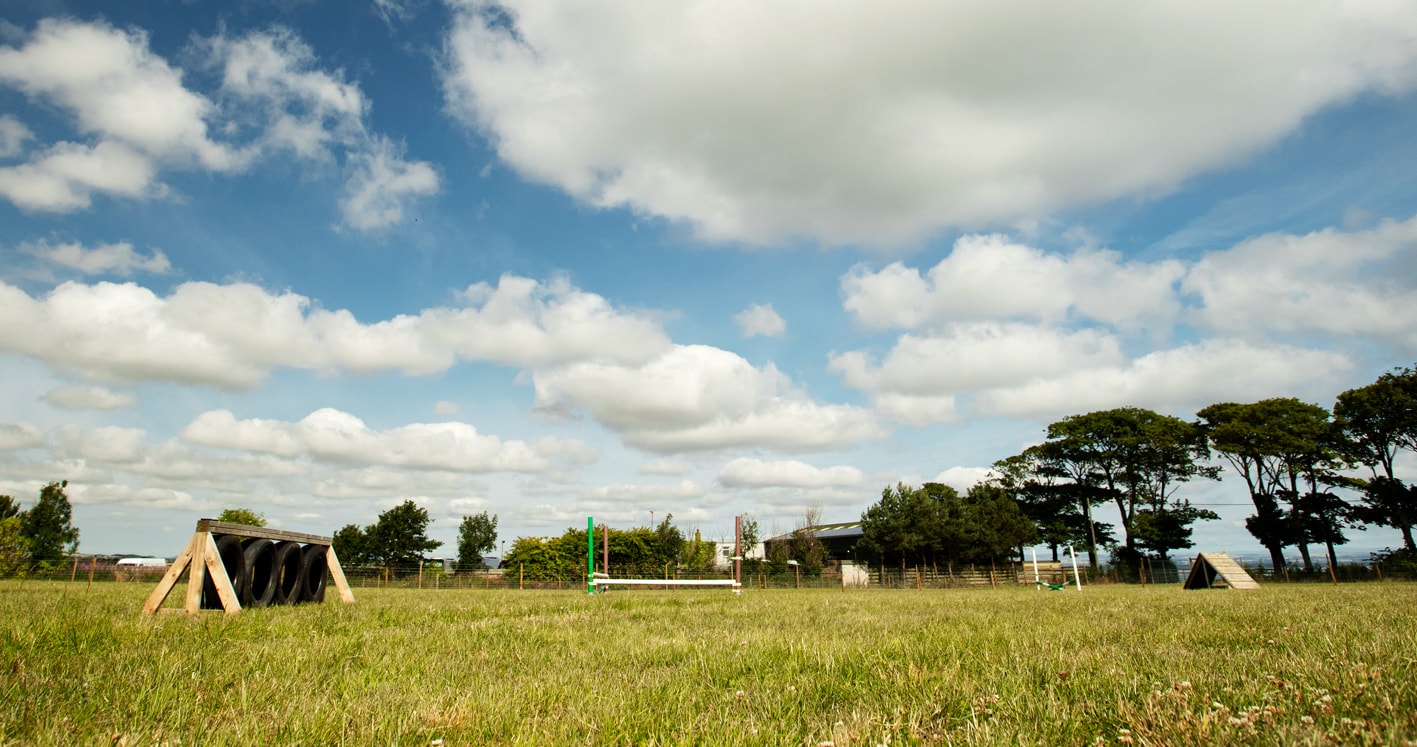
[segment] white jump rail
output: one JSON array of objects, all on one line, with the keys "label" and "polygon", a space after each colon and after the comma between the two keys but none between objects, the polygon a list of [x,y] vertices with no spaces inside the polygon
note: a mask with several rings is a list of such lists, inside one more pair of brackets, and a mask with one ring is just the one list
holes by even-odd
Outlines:
[{"label": "white jump rail", "polygon": [[617,579],[604,577],[600,574],[596,574],[588,583],[592,586],[610,586],[614,585],[631,586],[661,586],[716,587],[731,587],[735,594],[741,594],[741,585],[738,581],[731,579],[714,579],[710,580],[688,579]]}]

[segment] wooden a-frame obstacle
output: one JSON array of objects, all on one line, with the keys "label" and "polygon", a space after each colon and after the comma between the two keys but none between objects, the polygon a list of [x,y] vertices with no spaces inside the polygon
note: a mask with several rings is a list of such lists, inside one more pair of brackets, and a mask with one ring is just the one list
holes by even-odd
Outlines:
[{"label": "wooden a-frame obstacle", "polygon": [[1214,587],[1218,578],[1226,586],[1233,589],[1256,589],[1260,586],[1236,560],[1223,553],[1203,553],[1198,555],[1183,586],[1186,589],[1208,589]]},{"label": "wooden a-frame obstacle", "polygon": [[[224,611],[229,615],[242,611],[240,601],[218,553],[214,535],[231,535],[324,546],[327,568],[343,603],[353,603],[355,599],[333,548],[329,537],[222,522],[211,519],[200,519],[193,535],[147,600],[142,610],[143,615],[183,612],[194,615],[201,610],[201,600],[205,577],[209,572]],[[162,608],[164,603],[184,571],[190,569],[184,607]]]}]

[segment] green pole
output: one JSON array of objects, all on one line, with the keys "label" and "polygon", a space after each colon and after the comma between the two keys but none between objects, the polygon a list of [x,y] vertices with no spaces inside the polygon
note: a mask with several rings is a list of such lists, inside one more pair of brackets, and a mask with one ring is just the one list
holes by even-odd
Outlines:
[{"label": "green pole", "polygon": [[594,521],[593,517],[588,517],[587,570],[587,590],[588,594],[595,594],[595,587],[593,583],[594,569]]}]

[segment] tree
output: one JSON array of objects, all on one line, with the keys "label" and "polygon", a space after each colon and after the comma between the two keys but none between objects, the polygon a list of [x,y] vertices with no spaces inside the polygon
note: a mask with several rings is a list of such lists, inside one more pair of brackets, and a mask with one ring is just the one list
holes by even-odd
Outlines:
[{"label": "tree", "polygon": [[29,563],[28,543],[21,531],[21,521],[19,517],[14,515],[0,518],[0,577],[9,577],[23,574]]},{"label": "tree", "polygon": [[[1198,412],[1210,443],[1246,482],[1256,513],[1245,521],[1248,530],[1269,550],[1275,570],[1284,566],[1283,546],[1299,545],[1309,567],[1307,538],[1295,518],[1303,512],[1302,495],[1318,491],[1318,483],[1332,476],[1337,460],[1333,426],[1324,408],[1291,398],[1273,398],[1249,404],[1221,403],[1211,405]],[[1292,510],[1286,513],[1278,503],[1282,500],[1289,502]]]},{"label": "tree", "polygon": [[491,516],[485,511],[477,515],[464,517],[459,527],[458,550],[458,564],[459,570],[481,569],[483,564],[482,553],[494,549],[497,538],[496,528],[498,520],[495,515]]},{"label": "tree", "polygon": [[224,510],[217,516],[217,521],[238,524],[255,527],[263,527],[267,526],[265,517],[261,514],[246,508],[229,508]]},{"label": "tree", "polygon": [[1352,463],[1368,467],[1372,478],[1359,486],[1364,492],[1364,505],[1358,513],[1361,518],[1373,523],[1399,529],[1407,550],[1417,552],[1412,530],[1417,521],[1417,492],[1402,483],[1394,473],[1394,461],[1401,450],[1417,453],[1417,374],[1411,367],[1384,374],[1373,384],[1344,392],[1338,396],[1333,412],[1335,423],[1345,437],[1342,444],[1344,454]]},{"label": "tree", "polygon": [[1137,539],[1136,547],[1154,553],[1162,562],[1167,562],[1169,551],[1193,547],[1194,543],[1191,539],[1194,522],[1200,520],[1219,520],[1219,515],[1212,511],[1194,507],[1187,501],[1181,501],[1174,506],[1140,509],[1134,519],[1134,530]]},{"label": "tree", "polygon": [[876,556],[884,563],[896,559],[904,571],[908,559],[923,560],[933,547],[938,523],[937,505],[931,503],[928,495],[925,491],[912,488],[899,482],[896,486],[883,489],[881,499],[866,509],[861,518],[862,537],[858,542],[857,547]]},{"label": "tree", "polygon": [[[1093,488],[1115,502],[1120,516],[1126,547],[1135,551],[1133,520],[1138,509],[1145,506],[1158,511],[1172,500],[1179,485],[1197,477],[1218,479],[1218,469],[1202,464],[1209,456],[1205,434],[1197,425],[1141,408],[1127,407],[1070,416],[1048,426],[1048,442],[1056,445],[1054,457],[1063,463],[1078,485]],[[1092,498],[1084,497],[1084,504]]]},{"label": "tree", "polygon": [[38,501],[35,506],[21,514],[21,534],[26,538],[31,560],[38,563],[62,561],[65,554],[75,552],[78,545],[79,530],[71,525],[72,508],[64,490],[67,486],[67,480],[48,484],[42,488]]},{"label": "tree", "polygon": [[1084,496],[1094,494],[1093,488],[1066,481],[1066,472],[1045,459],[1049,449],[1045,445],[1032,447],[1017,455],[995,462],[986,483],[1001,488],[1018,504],[1020,509],[1037,528],[1040,542],[1049,547],[1054,561],[1058,561],[1060,548],[1066,546],[1092,547],[1095,542],[1106,544],[1112,541],[1111,525],[1095,521],[1088,523],[1090,512],[1082,510]]},{"label": "tree", "polygon": [[693,537],[685,543],[682,554],[679,560],[680,566],[691,571],[702,572],[712,571],[715,565],[717,557],[717,546],[715,542],[703,540],[700,532],[696,530]]},{"label": "tree", "polygon": [[682,556],[686,541],[681,531],[672,524],[673,513],[668,513],[654,531],[654,553],[664,564],[677,563]]},{"label": "tree", "polygon": [[962,517],[964,525],[962,554],[964,559],[979,562],[1009,562],[1016,549],[1036,543],[1039,538],[1038,529],[1022,511],[1017,501],[1013,500],[1004,489],[982,483],[971,487],[964,497],[963,503],[965,510]]},{"label": "tree", "polygon": [[862,537],[857,546],[884,561],[898,560],[903,571],[910,561],[920,565],[1002,561],[1012,556],[1016,548],[1038,541],[1038,529],[1004,488],[991,484],[978,484],[962,497],[953,487],[938,483],[926,483],[918,489],[902,484],[883,490],[881,500],[869,507],[862,517]]},{"label": "tree", "polygon": [[6,495],[0,495],[0,520],[19,517],[20,509],[19,503],[10,496]]},{"label": "tree", "polygon": [[424,559],[423,554],[442,545],[442,542],[429,539],[426,534],[426,529],[431,520],[427,511],[409,499],[401,504],[380,514],[377,521],[366,533],[368,540],[368,551],[372,562],[388,565],[402,563],[418,563]]},{"label": "tree", "polygon": [[369,565],[374,562],[371,557],[369,547],[369,539],[365,531],[355,524],[348,524],[336,532],[331,539],[331,547],[344,564],[355,566]]}]

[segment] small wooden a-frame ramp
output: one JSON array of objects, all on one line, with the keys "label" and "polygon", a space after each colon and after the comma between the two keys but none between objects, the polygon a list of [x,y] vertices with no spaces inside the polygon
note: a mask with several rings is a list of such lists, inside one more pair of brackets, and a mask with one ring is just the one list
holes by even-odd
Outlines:
[{"label": "small wooden a-frame ramp", "polygon": [[1223,553],[1200,553],[1192,564],[1190,572],[1183,585],[1184,589],[1204,589],[1215,588],[1218,579],[1224,586],[1234,589],[1257,589],[1260,585],[1232,558]]},{"label": "small wooden a-frame ramp", "polygon": [[[142,610],[143,615],[182,612],[194,615],[201,610],[202,591],[206,575],[210,573],[223,610],[230,615],[241,611],[240,601],[218,553],[215,537],[219,535],[235,535],[244,537],[296,542],[307,545],[320,545],[326,548],[325,557],[328,570],[342,601],[352,604],[355,600],[329,537],[222,522],[211,519],[200,519],[193,535],[147,600]],[[184,571],[190,569],[184,607],[162,608],[164,603]]]}]

